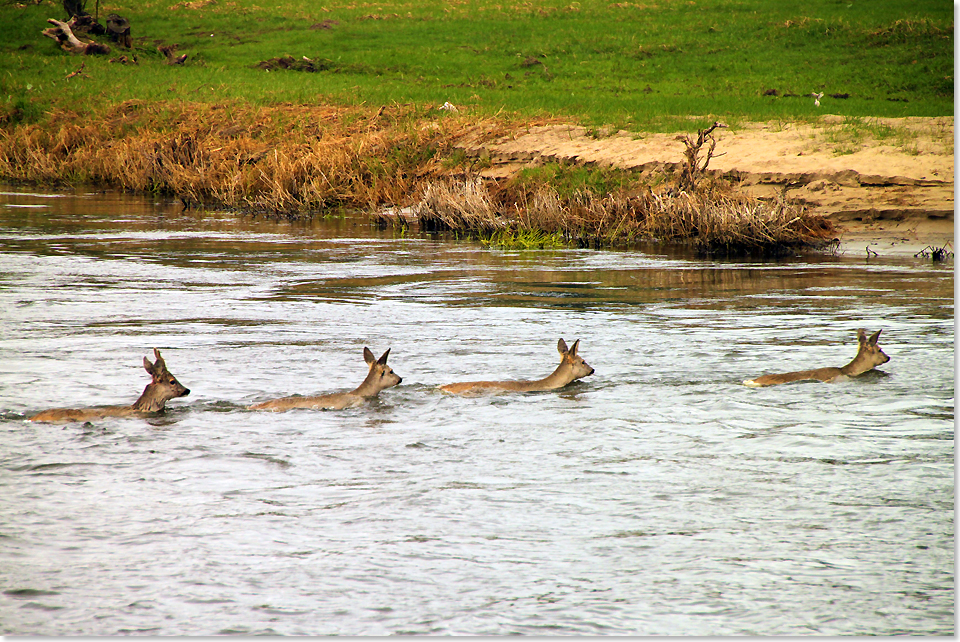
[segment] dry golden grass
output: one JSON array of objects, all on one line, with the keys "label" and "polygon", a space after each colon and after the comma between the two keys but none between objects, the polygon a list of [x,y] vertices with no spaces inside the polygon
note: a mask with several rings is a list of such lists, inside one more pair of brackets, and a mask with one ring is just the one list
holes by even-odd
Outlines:
[{"label": "dry golden grass", "polygon": [[430,182],[424,187],[419,201],[413,209],[413,214],[426,230],[461,230],[478,233],[491,232],[506,228],[512,222],[500,214],[483,181],[475,176],[462,179]]},{"label": "dry golden grass", "polygon": [[360,208],[405,202],[425,178],[446,173],[440,160],[466,132],[490,129],[484,125],[441,113],[425,114],[403,106],[379,109],[292,106],[265,108],[212,106],[200,104],[156,105],[127,101],[108,113],[100,123],[76,123],[72,114],[63,113],[49,123],[0,129],[0,177],[43,184],[78,183],[104,184],[140,192],[156,192],[178,196],[191,205],[232,208],[288,216],[298,216],[340,205]]}]

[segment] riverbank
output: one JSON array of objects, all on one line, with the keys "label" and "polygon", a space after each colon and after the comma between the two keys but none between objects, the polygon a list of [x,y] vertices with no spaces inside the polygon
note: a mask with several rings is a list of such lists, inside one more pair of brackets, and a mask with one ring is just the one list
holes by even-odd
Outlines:
[{"label": "riverbank", "polygon": [[[928,247],[952,250],[954,241],[954,126],[952,118],[848,119],[827,116],[816,123],[755,123],[717,131],[717,154],[709,166],[715,174],[736,181],[743,192],[760,199],[771,199],[783,195],[815,214],[823,215],[835,225],[840,252],[914,255]],[[472,156],[488,158],[491,164],[481,174],[504,179],[527,167],[556,162],[623,168],[649,177],[681,167],[684,149],[676,134],[637,134],[625,132],[606,132],[565,124],[548,124],[522,129],[489,142],[477,141],[464,144],[465,151]]]},{"label": "riverbank", "polygon": [[[129,101],[81,120],[72,111],[55,112],[43,124],[26,124],[0,130],[0,177],[42,183],[90,184],[177,196],[188,207],[226,209],[285,218],[311,217],[341,208],[366,211],[372,215],[414,207],[427,228],[476,235],[493,231],[557,235],[565,242],[601,247],[647,240],[695,243],[701,251],[725,253],[755,252],[776,253],[787,248],[828,242],[832,230],[825,220],[784,199],[758,200],[704,171],[714,141],[703,131],[699,141],[687,137],[684,166],[653,176],[618,168],[587,168],[573,162],[502,177],[482,174],[492,165],[486,153],[470,154],[471,144],[484,150],[531,127],[551,123],[473,116],[439,106],[394,105],[377,108],[298,105],[264,107]],[[393,221],[403,227],[408,221],[401,218]]]},{"label": "riverbank", "polygon": [[228,209],[276,217],[307,217],[339,208],[359,209],[381,217],[383,212],[417,212],[391,219],[397,225],[426,222],[427,228],[471,233],[504,231],[554,234],[569,242],[612,245],[640,240],[691,241],[708,252],[772,251],[839,240],[839,252],[916,253],[927,247],[953,249],[953,122],[946,118],[873,120],[825,118],[815,123],[752,124],[716,129],[690,157],[694,135],[609,132],[575,126],[557,119],[517,120],[477,117],[437,105],[395,105],[382,108],[291,105],[267,107],[128,101],[81,122],[72,111],[55,113],[45,123],[20,125],[0,130],[0,177],[43,184],[90,184],[177,196],[189,207]]}]

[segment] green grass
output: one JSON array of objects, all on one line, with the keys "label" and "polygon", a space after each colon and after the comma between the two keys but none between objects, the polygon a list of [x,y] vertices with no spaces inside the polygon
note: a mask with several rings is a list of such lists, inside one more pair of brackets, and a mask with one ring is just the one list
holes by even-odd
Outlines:
[{"label": "green grass", "polygon": [[519,185],[534,188],[539,185],[549,184],[561,198],[572,198],[577,192],[590,191],[597,194],[606,194],[630,189],[636,185],[639,179],[635,172],[609,167],[584,166],[565,163],[546,163],[540,166],[524,168],[520,171],[515,179]]},{"label": "green grass", "polygon": [[873,141],[900,149],[909,154],[917,156],[921,153],[918,143],[922,135],[928,135],[940,140],[949,140],[945,133],[935,125],[928,126],[923,132],[914,127],[882,121],[876,118],[866,118],[854,117],[835,124],[826,124],[813,132],[812,139],[816,142],[826,142],[835,155],[853,154],[861,150],[866,143]]},{"label": "green grass", "polygon": [[519,229],[511,228],[488,233],[478,233],[478,239],[481,244],[487,247],[506,250],[517,250],[526,251],[544,249],[556,249],[568,246],[568,242],[560,232],[551,233],[536,229]]},{"label": "green grass", "polygon": [[[130,19],[139,65],[108,62],[117,55],[81,58],[68,55],[41,34],[47,18],[65,18],[60,4],[49,0],[24,5],[0,1],[0,122],[34,121],[53,106],[92,109],[128,99],[223,102],[236,100],[255,104],[312,103],[387,105],[395,102],[434,105],[447,101],[478,114],[505,113],[522,117],[562,116],[588,124],[651,130],[694,129],[690,116],[738,121],[806,120],[827,113],[858,117],[945,116],[953,114],[953,7],[942,0],[717,0],[634,2],[547,0],[535,2],[398,0],[375,2],[292,0],[177,2],[171,0],[103,2],[99,15],[116,12]],[[256,62],[285,55],[326,60],[329,68],[316,73],[256,70]],[[189,57],[185,66],[165,66],[155,46],[176,43]],[[850,94],[846,99],[824,98],[819,109],[804,94]],[[85,62],[85,75],[64,78]],[[762,95],[773,88],[780,96]]]}]

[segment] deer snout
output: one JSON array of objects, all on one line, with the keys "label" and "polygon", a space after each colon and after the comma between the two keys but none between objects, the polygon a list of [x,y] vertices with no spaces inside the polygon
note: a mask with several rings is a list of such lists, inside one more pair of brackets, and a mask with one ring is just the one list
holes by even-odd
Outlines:
[{"label": "deer snout", "polygon": [[402,377],[397,376],[397,384],[400,385],[398,384],[402,383]]},{"label": "deer snout", "polygon": [[178,396],[187,396],[190,394],[190,390],[184,387],[182,393]]}]

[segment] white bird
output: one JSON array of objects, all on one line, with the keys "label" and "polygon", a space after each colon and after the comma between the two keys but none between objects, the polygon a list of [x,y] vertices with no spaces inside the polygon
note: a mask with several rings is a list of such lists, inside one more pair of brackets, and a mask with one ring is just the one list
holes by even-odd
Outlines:
[{"label": "white bird", "polygon": [[818,93],[812,93],[811,96],[815,98],[815,106],[819,107],[820,105],[820,100],[823,96],[824,95],[823,91]]}]

